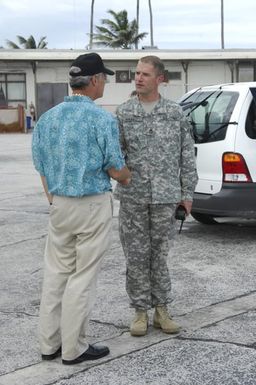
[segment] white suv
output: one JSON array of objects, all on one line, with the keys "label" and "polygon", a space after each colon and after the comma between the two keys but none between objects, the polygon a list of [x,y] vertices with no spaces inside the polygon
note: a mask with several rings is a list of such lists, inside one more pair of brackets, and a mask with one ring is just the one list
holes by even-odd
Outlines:
[{"label": "white suv", "polygon": [[179,102],[185,112],[189,117],[192,124],[195,141],[195,150],[199,180],[195,192],[192,210],[192,216],[197,220],[206,224],[214,224],[217,217],[233,217],[256,218],[256,82],[250,83],[240,83],[226,84],[204,87],[193,90],[184,95]]}]

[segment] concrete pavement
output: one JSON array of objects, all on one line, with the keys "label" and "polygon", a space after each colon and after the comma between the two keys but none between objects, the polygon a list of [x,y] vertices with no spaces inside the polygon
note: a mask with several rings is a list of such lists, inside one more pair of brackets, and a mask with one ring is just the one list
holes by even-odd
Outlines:
[{"label": "concrete pavement", "polygon": [[[170,262],[170,269],[173,285],[173,301],[169,310],[184,329],[178,336],[170,336],[150,327],[147,336],[138,338],[131,337],[128,330],[133,313],[129,308],[125,288],[125,263],[118,235],[118,202],[115,203],[112,244],[104,263],[98,283],[97,298],[90,323],[89,338],[90,342],[101,342],[110,346],[111,354],[100,360],[69,367],[63,366],[60,359],[50,362],[42,362],[37,337],[38,314],[42,277],[43,253],[48,221],[48,206],[41,187],[39,177],[32,167],[30,151],[31,134],[2,134],[0,138],[0,340],[0,385],[80,385],[145,385],[256,385],[256,278],[255,232],[256,223],[252,221],[230,222],[215,226],[203,226],[191,219],[187,220],[181,235],[176,236]],[[150,312],[150,323],[152,323],[152,312]]]}]

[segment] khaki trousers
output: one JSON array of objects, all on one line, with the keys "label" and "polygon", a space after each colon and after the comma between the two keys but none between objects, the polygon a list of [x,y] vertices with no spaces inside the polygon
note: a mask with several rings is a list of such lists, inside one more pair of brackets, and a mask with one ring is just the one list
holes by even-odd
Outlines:
[{"label": "khaki trousers", "polygon": [[95,297],[95,290],[97,274],[100,268],[102,260],[109,246],[113,209],[111,192],[79,198],[55,196],[51,208],[47,241],[45,251],[44,277],[40,309],[39,326],[39,333],[40,345],[42,354],[52,354],[62,345],[62,359],[71,360],[81,355],[88,347],[86,332],[89,321],[89,317]]}]

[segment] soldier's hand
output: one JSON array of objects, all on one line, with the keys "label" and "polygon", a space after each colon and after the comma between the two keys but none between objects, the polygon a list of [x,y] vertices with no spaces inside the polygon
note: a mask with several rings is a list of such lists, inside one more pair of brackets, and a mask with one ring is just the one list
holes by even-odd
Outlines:
[{"label": "soldier's hand", "polygon": [[192,201],[183,200],[185,201],[181,201],[180,204],[184,206],[186,210],[188,216],[190,214],[192,207]]}]

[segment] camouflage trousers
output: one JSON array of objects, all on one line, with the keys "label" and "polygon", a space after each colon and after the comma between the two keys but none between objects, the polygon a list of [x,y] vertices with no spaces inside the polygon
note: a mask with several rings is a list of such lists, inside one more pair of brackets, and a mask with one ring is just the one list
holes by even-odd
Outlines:
[{"label": "camouflage trousers", "polygon": [[127,269],[126,274],[126,288],[132,307],[139,309],[149,309],[158,305],[164,305],[171,301],[170,295],[171,287],[171,282],[167,263],[167,259],[171,244],[171,241],[175,233],[175,222],[174,215],[176,204],[136,204],[129,201],[120,201],[119,222],[119,226],[120,238],[125,256]]}]

